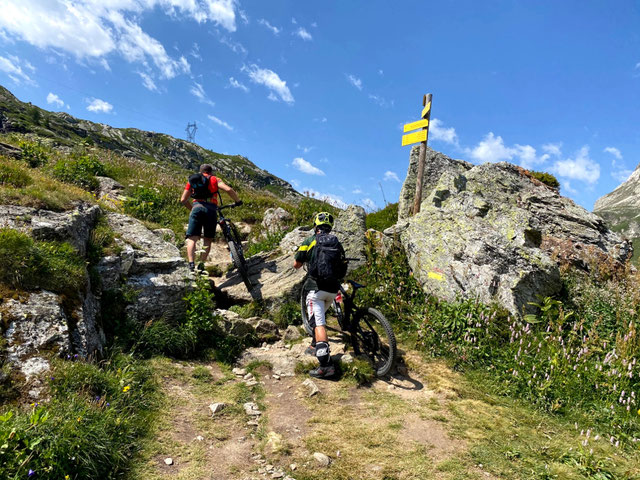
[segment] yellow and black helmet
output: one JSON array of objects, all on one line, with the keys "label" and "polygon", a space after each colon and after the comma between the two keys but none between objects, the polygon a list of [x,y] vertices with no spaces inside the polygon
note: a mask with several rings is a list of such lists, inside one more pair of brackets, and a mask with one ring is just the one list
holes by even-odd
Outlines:
[{"label": "yellow and black helmet", "polygon": [[333,215],[327,212],[320,212],[315,216],[314,221],[314,226],[317,227],[323,225],[327,225],[332,228],[333,228],[334,220]]}]

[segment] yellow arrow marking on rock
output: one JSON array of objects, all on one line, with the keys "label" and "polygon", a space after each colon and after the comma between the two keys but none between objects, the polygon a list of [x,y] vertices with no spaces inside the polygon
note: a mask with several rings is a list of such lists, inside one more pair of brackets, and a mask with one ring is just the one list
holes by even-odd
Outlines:
[{"label": "yellow arrow marking on rock", "polygon": [[428,272],[428,278],[434,279],[439,281],[443,281],[444,280],[443,275],[440,274],[435,272]]}]

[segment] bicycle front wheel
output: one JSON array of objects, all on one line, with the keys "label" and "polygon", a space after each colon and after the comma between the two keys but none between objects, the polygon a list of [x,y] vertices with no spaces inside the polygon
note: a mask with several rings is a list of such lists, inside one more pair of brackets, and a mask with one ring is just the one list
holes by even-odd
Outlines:
[{"label": "bicycle front wheel", "polygon": [[365,355],[372,364],[377,377],[382,377],[388,374],[393,366],[397,352],[396,339],[390,324],[380,311],[373,308],[357,309],[350,331],[353,349],[356,355]]},{"label": "bicycle front wheel", "polygon": [[235,241],[229,241],[228,244],[234,265],[240,274],[243,281],[248,291],[251,292],[253,286],[249,278],[248,269],[244,258],[242,249],[241,245],[237,245]]}]

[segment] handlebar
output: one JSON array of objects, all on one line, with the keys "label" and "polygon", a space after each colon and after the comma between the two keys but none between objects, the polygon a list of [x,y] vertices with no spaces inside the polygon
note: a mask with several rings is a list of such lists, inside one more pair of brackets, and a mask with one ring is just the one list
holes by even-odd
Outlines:
[{"label": "handlebar", "polygon": [[239,206],[237,202],[235,203],[229,204],[221,206],[217,206],[218,211],[219,210],[222,210],[226,208],[235,208]]}]

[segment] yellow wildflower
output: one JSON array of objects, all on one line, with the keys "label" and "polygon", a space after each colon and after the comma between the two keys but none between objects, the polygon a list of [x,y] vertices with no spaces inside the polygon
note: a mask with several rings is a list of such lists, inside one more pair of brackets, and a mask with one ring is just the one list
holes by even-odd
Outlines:
[{"label": "yellow wildflower", "polygon": [[83,417],[78,417],[77,422],[80,422],[82,418]]},{"label": "yellow wildflower", "polygon": [[69,480],[70,478],[70,476],[69,475],[65,475],[65,480]]},{"label": "yellow wildflower", "polygon": [[126,392],[130,390],[130,386],[128,385],[123,388],[123,392]]}]

